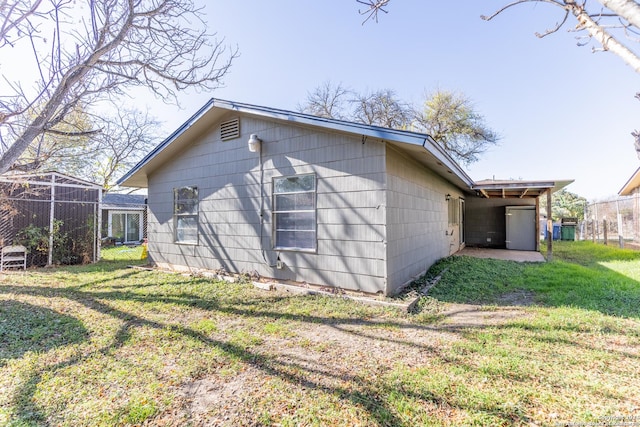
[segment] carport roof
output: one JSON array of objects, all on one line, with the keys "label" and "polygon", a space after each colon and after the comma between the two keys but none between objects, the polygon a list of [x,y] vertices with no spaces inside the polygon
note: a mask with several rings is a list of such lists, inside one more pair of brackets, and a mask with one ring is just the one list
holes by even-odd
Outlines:
[{"label": "carport roof", "polygon": [[487,198],[535,198],[540,196],[549,190],[553,193],[560,190],[575,181],[573,180],[532,181],[508,180],[481,180],[472,185],[472,190],[476,191],[477,195]]}]

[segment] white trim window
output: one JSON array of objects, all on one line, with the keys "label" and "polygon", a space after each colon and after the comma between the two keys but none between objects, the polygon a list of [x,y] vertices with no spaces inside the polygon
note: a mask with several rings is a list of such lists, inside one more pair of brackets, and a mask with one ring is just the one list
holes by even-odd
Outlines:
[{"label": "white trim window", "polygon": [[317,246],[316,197],[316,176],[312,174],[283,177],[274,177],[273,182],[274,222],[274,248],[280,250],[316,251]]},{"label": "white trim window", "polygon": [[108,212],[108,235],[115,238],[119,242],[124,244],[138,242],[142,241],[143,237],[143,213],[138,211],[116,210]]},{"label": "white trim window", "polygon": [[198,206],[199,202],[198,195],[198,188],[193,186],[189,186],[174,189],[174,222],[175,230],[174,239],[175,243],[198,244]]}]

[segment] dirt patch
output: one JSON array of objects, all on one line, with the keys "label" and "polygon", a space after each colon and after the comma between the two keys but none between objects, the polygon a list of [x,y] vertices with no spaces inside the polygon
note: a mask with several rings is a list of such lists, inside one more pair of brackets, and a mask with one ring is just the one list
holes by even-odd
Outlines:
[{"label": "dirt patch", "polygon": [[487,309],[483,306],[466,304],[452,304],[442,313],[443,319],[439,326],[443,328],[454,329],[468,328],[472,327],[477,328],[487,326],[493,326],[501,324],[517,318],[523,318],[529,316],[525,310],[516,308],[506,308]]},{"label": "dirt patch", "polygon": [[518,290],[506,293],[499,297],[497,301],[497,305],[504,306],[514,306],[523,307],[535,305],[536,301],[534,292],[523,290]]},{"label": "dirt patch", "polygon": [[233,424],[235,420],[248,418],[244,404],[251,392],[259,388],[263,374],[258,368],[246,364],[241,372],[225,375],[211,375],[186,383],[180,391],[179,395],[182,399],[182,405],[188,415],[190,422],[200,425],[223,425],[227,423]]},{"label": "dirt patch", "polygon": [[441,313],[444,318],[442,325],[449,328],[480,327],[485,326],[491,326],[507,322],[513,319],[527,317],[528,313],[521,307],[527,307],[536,304],[534,292],[523,290],[517,290],[503,294],[496,301],[497,308],[488,309],[484,306],[480,305],[464,304],[450,304],[446,310]]},{"label": "dirt patch", "polygon": [[283,412],[294,411],[296,395],[311,390],[324,390],[330,392],[348,394],[362,383],[361,372],[375,372],[381,376],[392,366],[400,362],[405,366],[419,366],[439,352],[439,348],[461,338],[457,332],[429,325],[419,325],[395,320],[391,324],[381,319],[357,320],[348,319],[322,324],[300,323],[291,337],[263,336],[261,344],[248,350],[257,356],[241,364],[241,371],[225,375],[211,374],[182,385],[177,392],[176,412],[183,414],[185,423],[200,426],[226,426],[259,425],[260,413],[256,413],[257,408],[264,408],[269,394],[277,394],[275,378],[284,379],[287,383],[282,395],[273,402]]},{"label": "dirt patch", "polygon": [[[384,376],[388,368],[399,363],[406,367],[422,366],[425,361],[438,356],[444,348],[461,339],[461,330],[497,325],[528,315],[523,307],[489,307],[478,305],[444,303],[438,317],[443,320],[428,324],[417,324],[409,319],[337,319],[323,323],[298,322],[285,336],[263,334],[260,345],[246,349],[255,356],[240,363],[240,371],[225,375],[214,373],[182,385],[178,393],[180,401],[176,410],[185,415],[185,424],[222,426],[259,425],[262,414],[256,409],[275,404],[281,413],[295,411],[297,395],[316,390],[356,397],[367,390],[359,390],[360,385],[369,381],[361,377],[361,371],[376,376]],[[534,297],[525,293],[513,293],[504,297],[504,301],[523,304]],[[221,334],[231,326],[223,323],[219,324]],[[284,383],[280,387],[274,378],[284,379]],[[285,384],[281,394],[276,391]]]}]

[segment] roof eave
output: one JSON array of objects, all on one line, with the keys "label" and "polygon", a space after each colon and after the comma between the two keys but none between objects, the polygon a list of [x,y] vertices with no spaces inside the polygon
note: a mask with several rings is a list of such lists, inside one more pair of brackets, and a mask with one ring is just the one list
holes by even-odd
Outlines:
[{"label": "roof eave", "polygon": [[540,191],[540,195],[549,190],[553,193],[559,191],[575,181],[572,179],[564,179],[562,180],[528,181],[501,182],[493,183],[484,183],[474,184],[471,188],[475,191],[479,191],[484,194],[488,191],[494,191],[499,190],[512,191],[517,190],[522,191],[529,190],[535,190]]},{"label": "roof eave", "polygon": [[617,194],[620,196],[624,196],[631,195],[634,189],[640,186],[640,166],[624,185]]},{"label": "roof eave", "polygon": [[157,146],[142,159],[130,170],[117,181],[116,185],[122,186],[144,188],[148,187],[147,174],[142,172],[144,167],[146,166],[161,152],[177,139],[214,106],[214,99],[211,99],[206,103],[193,115]]}]

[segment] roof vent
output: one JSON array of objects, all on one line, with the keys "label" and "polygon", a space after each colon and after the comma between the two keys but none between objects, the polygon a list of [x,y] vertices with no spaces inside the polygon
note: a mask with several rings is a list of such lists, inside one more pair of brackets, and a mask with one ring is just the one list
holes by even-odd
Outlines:
[{"label": "roof vent", "polygon": [[220,133],[222,141],[238,138],[240,135],[239,117],[225,122],[221,123],[220,128]]}]

